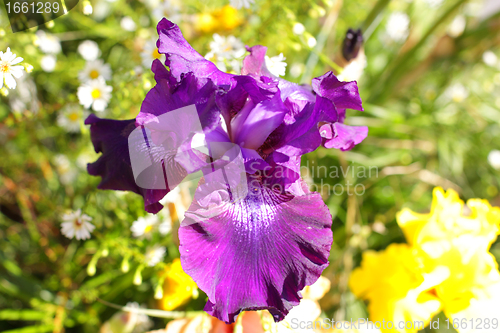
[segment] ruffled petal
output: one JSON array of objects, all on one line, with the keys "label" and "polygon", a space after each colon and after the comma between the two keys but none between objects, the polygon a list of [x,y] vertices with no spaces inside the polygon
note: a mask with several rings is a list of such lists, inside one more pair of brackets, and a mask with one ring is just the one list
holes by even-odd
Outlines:
[{"label": "ruffled petal", "polygon": [[317,95],[324,97],[332,101],[337,109],[345,109],[347,108],[362,111],[363,111],[362,102],[358,90],[356,81],[346,82],[339,81],[335,75],[330,71],[320,77],[313,79],[312,86]]},{"label": "ruffled petal", "polygon": [[213,182],[200,186],[197,193],[203,193],[205,186],[211,186],[207,191],[211,200],[202,200],[203,196],[196,197],[188,211],[179,231],[181,259],[184,269],[207,294],[209,298],[205,308],[208,313],[228,323],[234,322],[237,315],[244,310],[268,309],[276,321],[282,320],[292,307],[298,304],[301,297],[299,291],[307,285],[314,283],[328,264],[328,256],[332,242],[331,215],[319,194],[309,194],[295,197],[289,194],[283,194],[264,186],[255,179],[248,179],[248,195],[239,201],[229,201],[228,196],[214,195]]},{"label": "ruffled petal", "polygon": [[215,103],[215,99],[217,88],[211,80],[197,78],[193,73],[189,73],[183,76],[177,83],[171,72],[164,67],[159,60],[155,60],[152,66],[157,82],[156,86],[148,92],[145,99],[142,104],[140,113],[137,117],[137,125],[142,125],[163,114],[175,110],[194,104],[197,110],[200,123],[204,129],[213,129],[219,122],[219,111]]},{"label": "ruffled petal", "polygon": [[151,213],[156,213],[161,210],[163,206],[158,202],[170,191],[167,189],[144,189],[139,187],[135,181],[130,159],[128,143],[128,137],[135,128],[135,119],[119,121],[99,118],[92,114],[85,121],[85,125],[91,125],[90,130],[91,137],[96,153],[103,153],[96,162],[87,165],[87,169],[90,175],[100,176],[102,179],[98,187],[100,189],[105,189],[131,191],[143,196],[146,210]]},{"label": "ruffled petal", "polygon": [[321,125],[320,129],[320,133],[323,138],[323,146],[326,148],[335,148],[344,151],[352,149],[356,145],[363,141],[367,137],[368,131],[368,127],[364,126],[350,126],[337,122],[337,123]]},{"label": "ruffled petal", "polygon": [[167,55],[165,63],[170,69],[178,81],[184,73],[192,72],[197,78],[210,78],[217,86],[230,86],[232,74],[228,74],[221,71],[211,62],[206,59],[193,49],[190,44],[186,41],[181,32],[179,27],[174,23],[164,18],[157,24],[157,30],[159,35],[159,39],[157,43],[159,53]]}]

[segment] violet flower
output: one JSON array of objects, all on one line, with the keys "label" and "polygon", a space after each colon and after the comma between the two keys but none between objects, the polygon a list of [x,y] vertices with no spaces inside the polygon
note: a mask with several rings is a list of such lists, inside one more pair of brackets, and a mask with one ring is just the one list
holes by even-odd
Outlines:
[{"label": "violet flower", "polygon": [[[356,82],[340,82],[331,71],[313,80],[312,86],[298,85],[273,76],[265,66],[265,46],[247,48],[250,53],[243,61],[242,75],[233,75],[219,71],[216,66],[196,52],[183,37],[178,26],[164,19],[158,25],[158,51],[166,55],[165,67],[156,59],[152,66],[157,84],[147,95],[136,119],[121,121],[100,119],[92,115],[85,122],[91,125],[91,137],[96,150],[104,154],[88,167],[89,173],[103,177],[98,188],[134,191],[144,197],[146,211],[156,213],[162,208],[158,201],[187,176],[201,170],[203,174],[193,200],[179,229],[180,250],[183,269],[209,297],[205,309],[210,314],[228,323],[234,322],[240,311],[268,309],[276,321],[282,320],[294,305],[298,305],[301,298],[300,290],[316,281],[327,266],[332,241],[331,214],[318,193],[311,193],[300,176],[300,160],[302,155],[320,147],[348,150],[366,138],[368,128],[343,125],[346,108],[363,111]],[[168,142],[170,148],[162,151],[161,170],[172,175],[164,180],[155,172],[150,173],[152,187],[146,188],[138,187],[126,140],[136,128],[141,129],[148,148],[157,142]],[[194,127],[190,120],[178,121],[173,125],[160,118],[173,114],[174,110],[193,105],[200,124]],[[196,149],[194,142],[200,139],[206,149]],[[133,142],[130,149],[143,149]]]}]

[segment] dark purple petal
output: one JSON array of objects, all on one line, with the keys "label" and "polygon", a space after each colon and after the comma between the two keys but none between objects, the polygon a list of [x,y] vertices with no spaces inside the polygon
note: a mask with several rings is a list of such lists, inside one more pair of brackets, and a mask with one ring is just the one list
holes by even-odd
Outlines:
[{"label": "dark purple petal", "polygon": [[312,86],[317,95],[328,99],[332,101],[337,109],[346,109],[346,108],[363,111],[362,102],[359,94],[357,85],[355,81],[347,82],[339,81],[335,75],[331,71],[318,78],[313,79]]},{"label": "dark purple petal", "polygon": [[249,178],[248,195],[242,200],[228,203],[228,196],[213,188],[213,182],[200,186],[197,193],[207,192],[207,196],[196,196],[179,230],[181,259],[183,268],[209,297],[205,310],[210,314],[228,323],[233,323],[240,311],[249,310],[268,309],[276,321],[282,320],[293,306],[297,305],[301,297],[300,290],[316,281],[328,264],[328,257],[332,242],[331,214],[318,193],[310,194],[295,197],[266,187],[256,179]]},{"label": "dark purple petal", "polygon": [[368,127],[364,126],[350,126],[340,123],[335,123],[331,124],[325,124],[320,127],[320,133],[323,138],[323,146],[326,148],[335,148],[344,151],[352,149],[356,145],[363,141],[366,137],[368,133]]},{"label": "dark purple petal", "polygon": [[206,59],[193,49],[191,45],[186,41],[177,25],[164,18],[157,24],[157,30],[159,35],[159,39],[157,45],[159,52],[166,55],[166,59],[165,64],[169,67],[172,72],[174,77],[180,80],[181,76],[191,71],[197,78],[210,78],[217,86],[230,86],[232,74],[225,73],[217,69],[216,65]]},{"label": "dark purple petal", "polygon": [[91,125],[90,130],[91,139],[96,152],[102,154],[96,162],[89,164],[87,168],[90,175],[100,176],[102,179],[98,187],[100,189],[105,189],[131,191],[143,196],[146,210],[151,213],[156,213],[161,210],[163,206],[159,202],[169,191],[168,189],[162,190],[151,190],[140,188],[135,181],[131,164],[128,145],[128,136],[135,128],[135,119],[118,121],[118,120],[101,119],[92,114],[85,121],[85,125]]},{"label": "dark purple petal", "polygon": [[263,152],[269,154],[281,153],[287,156],[299,156],[313,151],[319,147],[321,143],[321,138],[318,131],[317,125],[322,114],[322,110],[315,104],[300,100],[294,100],[289,97],[285,102],[285,106],[289,111],[285,118],[283,123],[269,136],[269,138],[262,147]]},{"label": "dark purple petal", "polygon": [[198,79],[193,73],[189,73],[183,76],[178,83],[172,79],[172,74],[163,66],[159,60],[155,60],[153,66],[157,83],[155,87],[149,91],[141,107],[141,111],[137,118],[137,125],[142,125],[161,115],[174,110],[194,104],[196,107],[202,127],[212,129],[218,124],[220,111],[215,103],[215,99],[217,88],[211,80],[203,79]]}]

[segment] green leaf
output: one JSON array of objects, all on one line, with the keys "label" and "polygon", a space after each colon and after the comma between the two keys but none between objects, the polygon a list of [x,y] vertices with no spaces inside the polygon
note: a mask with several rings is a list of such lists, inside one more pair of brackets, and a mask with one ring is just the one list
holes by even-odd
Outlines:
[{"label": "green leaf", "polygon": [[42,320],[48,317],[50,315],[49,313],[40,311],[27,309],[28,310],[16,310],[9,309],[5,310],[1,310],[0,313],[0,320],[26,320],[30,321],[37,320]]},{"label": "green leaf", "polygon": [[5,331],[1,332],[4,333],[42,333],[49,332],[53,331],[54,327],[53,325],[37,325],[35,326],[30,326],[22,328]]}]

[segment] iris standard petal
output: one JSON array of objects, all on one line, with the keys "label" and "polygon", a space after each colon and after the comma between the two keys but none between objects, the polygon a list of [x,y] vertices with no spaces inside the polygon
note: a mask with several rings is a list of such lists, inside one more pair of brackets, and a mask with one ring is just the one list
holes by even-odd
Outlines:
[{"label": "iris standard petal", "polygon": [[171,70],[174,76],[179,80],[182,74],[192,72],[197,78],[210,78],[216,84],[220,86],[230,86],[230,80],[233,75],[225,73],[219,70],[216,65],[206,59],[197,52],[185,39],[177,25],[164,18],[157,24],[157,30],[159,35],[159,39],[157,43],[159,53],[167,55],[165,63]]}]

